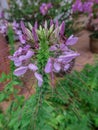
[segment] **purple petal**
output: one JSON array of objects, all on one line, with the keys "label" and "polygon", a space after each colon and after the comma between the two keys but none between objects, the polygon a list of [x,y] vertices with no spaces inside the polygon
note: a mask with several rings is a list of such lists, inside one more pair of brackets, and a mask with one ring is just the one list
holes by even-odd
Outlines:
[{"label": "purple petal", "polygon": [[6,31],[7,27],[5,25],[1,25],[0,28],[0,33],[4,33],[2,34],[6,33]]},{"label": "purple petal", "polygon": [[78,37],[75,37],[72,35],[67,39],[66,44],[67,45],[73,45],[78,41]]},{"label": "purple petal", "polygon": [[34,52],[30,50],[29,50],[26,55],[26,58],[31,58],[34,54]]},{"label": "purple petal", "polygon": [[25,44],[26,42],[26,37],[25,36],[21,34],[20,36],[19,34],[19,39],[22,44]]},{"label": "purple petal", "polygon": [[36,21],[34,25],[35,30],[39,29],[38,28],[38,22]]},{"label": "purple petal", "polygon": [[17,51],[14,53],[16,57],[17,54],[21,54],[23,49],[22,47],[19,47]]},{"label": "purple petal", "polygon": [[38,81],[38,86],[41,87],[43,82],[42,75],[36,72],[34,74],[36,78]]},{"label": "purple petal", "polygon": [[27,59],[25,55],[21,55],[19,58],[20,61],[22,61]]},{"label": "purple petal", "polygon": [[21,35],[22,33],[22,31],[20,30],[15,30],[15,32],[17,35]]},{"label": "purple petal", "polygon": [[54,45],[49,48],[50,51],[54,51],[57,50],[57,47]]},{"label": "purple petal", "polygon": [[64,43],[60,44],[60,49],[63,51],[68,51],[68,47],[64,44],[62,44]]},{"label": "purple petal", "polygon": [[59,25],[58,20],[56,20],[55,24],[55,28],[57,28]]},{"label": "purple petal", "polygon": [[28,68],[27,66],[23,66],[18,68],[14,71],[14,75],[19,76],[20,76],[26,73],[26,72]]},{"label": "purple petal", "polygon": [[50,73],[52,70],[52,60],[49,58],[47,63],[45,67],[45,71],[46,73]]},{"label": "purple petal", "polygon": [[38,37],[35,29],[33,26],[32,32],[35,43],[36,42],[38,41]]},{"label": "purple petal", "polygon": [[29,69],[34,71],[38,70],[38,67],[35,65],[31,63],[28,65],[28,67]]},{"label": "purple petal", "polygon": [[52,8],[52,4],[50,3],[48,3],[47,6],[48,10],[50,8]]},{"label": "purple petal", "polygon": [[68,64],[64,66],[64,71],[67,71],[69,69],[70,65],[71,64]]},{"label": "purple petal", "polygon": [[18,66],[16,67],[21,66],[22,63],[23,62],[18,59],[14,61],[15,66]]},{"label": "purple petal", "polygon": [[40,7],[40,12],[43,14],[41,15],[46,15],[48,10],[47,5],[46,3],[42,3]]},{"label": "purple petal", "polygon": [[54,64],[54,68],[56,72],[59,72],[61,68],[60,64],[56,62]]},{"label": "purple petal", "polygon": [[57,62],[62,62],[69,63],[70,61],[80,55],[78,54],[80,53],[72,53],[74,54],[63,55],[59,56],[57,60],[59,61]]},{"label": "purple petal", "polygon": [[33,52],[30,50],[29,50],[26,55],[21,55],[19,58],[20,62],[21,61],[31,58],[34,54],[34,52]]},{"label": "purple petal", "polygon": [[65,29],[65,22],[63,21],[60,27],[60,35],[64,35]]},{"label": "purple petal", "polygon": [[51,18],[50,23],[50,28],[54,23],[54,22]]},{"label": "purple petal", "polygon": [[23,21],[20,22],[20,24],[23,32],[25,35],[25,26]]},{"label": "purple petal", "polygon": [[4,11],[1,11],[0,14],[0,19],[4,18]]},{"label": "purple petal", "polygon": [[9,59],[13,61],[17,60],[17,57],[13,56],[8,56]]},{"label": "purple petal", "polygon": [[12,24],[14,30],[16,30],[19,26],[19,25],[15,20]]}]

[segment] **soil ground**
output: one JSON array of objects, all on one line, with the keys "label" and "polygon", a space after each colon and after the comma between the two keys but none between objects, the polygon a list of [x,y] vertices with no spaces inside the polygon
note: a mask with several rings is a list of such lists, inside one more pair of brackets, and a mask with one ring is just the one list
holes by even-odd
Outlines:
[{"label": "soil ground", "polygon": [[86,30],[84,30],[79,33],[77,35],[79,39],[78,41],[74,46],[74,47],[80,54],[80,56],[76,58],[75,65],[73,69],[74,70],[76,70],[81,71],[84,67],[86,64],[90,64],[93,65],[96,61],[97,56],[98,58],[98,54],[92,53],[90,49],[89,44],[90,41],[89,36],[91,33]]}]

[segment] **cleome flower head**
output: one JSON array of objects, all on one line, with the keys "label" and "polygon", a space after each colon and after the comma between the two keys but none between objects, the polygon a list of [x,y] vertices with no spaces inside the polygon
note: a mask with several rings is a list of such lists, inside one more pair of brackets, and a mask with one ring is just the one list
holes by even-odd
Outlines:
[{"label": "cleome flower head", "polygon": [[[64,20],[59,26],[58,21],[55,22],[51,21],[49,27],[47,22],[46,20],[43,26],[40,25],[39,28],[37,22],[36,22],[33,27],[30,23],[28,28],[26,27],[25,26],[23,22],[21,22],[22,33],[20,34],[19,35],[20,38],[21,34],[23,35],[25,39],[25,43],[23,45],[23,42],[17,51],[12,55],[14,56],[9,56],[9,57],[14,63],[17,68],[15,69],[14,74],[17,76],[21,76],[26,73],[28,69],[32,71],[33,72],[35,77],[38,81],[38,85],[41,86],[42,86],[44,77],[43,76],[40,72],[39,74],[39,69],[38,65],[39,61],[37,60],[37,55],[38,55],[40,50],[42,51],[45,56],[47,56],[47,52],[49,55],[47,60],[46,58],[46,63],[44,67],[43,65],[42,71],[47,74],[49,73],[50,75],[54,73],[60,73],[60,71],[62,71],[66,72],[70,66],[70,62],[78,56],[80,54],[69,48],[77,42],[78,38],[72,35],[68,38],[64,35],[65,33],[65,25]],[[48,47],[49,48],[45,48],[45,43]],[[46,51],[44,50],[49,49]],[[43,59],[41,59],[38,60],[42,60]]]}]

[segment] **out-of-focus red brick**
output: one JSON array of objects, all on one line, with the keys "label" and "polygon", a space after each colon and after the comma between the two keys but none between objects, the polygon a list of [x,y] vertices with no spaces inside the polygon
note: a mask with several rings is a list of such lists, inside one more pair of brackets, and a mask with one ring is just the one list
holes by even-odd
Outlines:
[{"label": "out-of-focus red brick", "polygon": [[[0,78],[2,74],[3,73],[8,74],[10,71],[10,60],[8,59],[9,53],[9,48],[7,42],[5,38],[1,33],[0,36]],[[0,89],[1,91],[4,87],[4,84],[6,83],[0,83]]]}]

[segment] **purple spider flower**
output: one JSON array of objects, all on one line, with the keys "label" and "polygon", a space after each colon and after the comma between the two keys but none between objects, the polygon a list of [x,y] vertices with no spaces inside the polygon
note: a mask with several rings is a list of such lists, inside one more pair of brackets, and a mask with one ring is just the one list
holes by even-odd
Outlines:
[{"label": "purple spider flower", "polygon": [[40,11],[42,15],[46,15],[49,9],[52,8],[52,4],[50,3],[42,3],[42,5],[40,7]]},{"label": "purple spider flower", "polygon": [[98,0],[93,1],[97,4],[98,4]]},{"label": "purple spider flower", "polygon": [[[51,77],[53,77],[53,73],[59,73],[60,71],[64,71],[66,72],[70,66],[70,62],[78,56],[79,54],[75,52],[70,49],[69,48],[69,47],[77,42],[78,38],[73,36],[73,35],[68,38],[68,39],[64,36],[65,28],[65,24],[63,21],[59,27],[59,24],[57,20],[56,23],[52,21],[50,25],[50,27],[48,30],[48,25],[46,21],[43,29],[46,32],[44,37],[49,36],[47,40],[48,40],[49,44],[50,57],[47,61],[45,68],[43,68],[43,69],[45,73],[49,73]],[[41,46],[38,49],[25,45],[28,44],[31,40],[34,45],[38,44],[38,46],[41,39],[41,29],[38,29],[38,26],[36,22],[34,26],[35,27],[30,28],[30,30],[27,28],[25,26],[23,22],[21,22],[22,32],[19,32],[20,39],[23,44],[22,47],[20,47],[12,56],[8,57],[13,61],[17,68],[14,72],[15,75],[18,76],[24,75],[27,71],[27,70],[31,70],[34,74],[34,75],[38,82],[38,86],[41,87],[43,82],[43,78],[42,75],[37,72],[40,69],[35,65],[37,64],[36,57],[37,53],[39,49],[42,49]],[[31,63],[32,60],[35,63]]]},{"label": "purple spider flower", "polygon": [[78,12],[82,12],[83,10],[83,2],[82,4],[81,0],[76,0],[74,4],[72,6],[72,10],[74,13],[78,11]]},{"label": "purple spider flower", "polygon": [[84,2],[83,5],[83,11],[84,13],[88,13],[88,14],[92,13],[92,8],[94,4],[93,2]]}]

